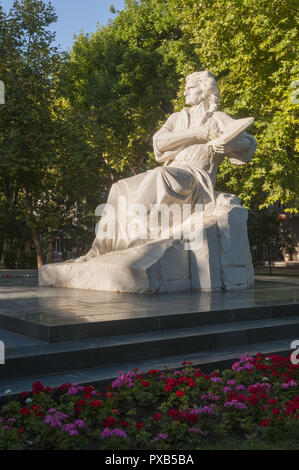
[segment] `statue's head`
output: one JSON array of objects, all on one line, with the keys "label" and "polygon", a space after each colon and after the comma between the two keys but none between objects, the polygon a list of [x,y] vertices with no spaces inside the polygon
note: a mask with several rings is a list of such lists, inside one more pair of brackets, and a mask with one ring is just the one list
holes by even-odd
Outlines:
[{"label": "statue's head", "polygon": [[218,106],[219,98],[219,91],[217,82],[213,74],[209,71],[202,71],[200,72],[195,72],[191,74],[186,77],[186,83],[185,90],[184,94],[186,98],[186,104],[190,106],[196,105],[202,103],[200,102],[205,102],[207,111],[212,112],[216,111]]}]

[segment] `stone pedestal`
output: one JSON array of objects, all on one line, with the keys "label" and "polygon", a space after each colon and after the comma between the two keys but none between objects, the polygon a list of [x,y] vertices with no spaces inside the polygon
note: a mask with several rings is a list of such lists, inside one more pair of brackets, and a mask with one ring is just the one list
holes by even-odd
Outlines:
[{"label": "stone pedestal", "polygon": [[203,231],[199,244],[187,249],[186,240],[160,240],[125,250],[112,252],[92,258],[88,261],[77,261],[45,265],[39,269],[39,285],[120,292],[154,293],[187,291],[192,290],[210,290],[246,288],[252,285],[254,281],[252,264],[247,234],[247,209],[241,206],[239,199],[234,196],[220,193],[217,198],[216,207],[212,212],[208,210],[204,212],[202,222],[198,229]]}]

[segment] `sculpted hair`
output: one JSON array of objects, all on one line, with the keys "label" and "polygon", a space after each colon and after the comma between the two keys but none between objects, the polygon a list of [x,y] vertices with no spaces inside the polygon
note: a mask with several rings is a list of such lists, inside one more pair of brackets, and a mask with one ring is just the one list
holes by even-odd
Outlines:
[{"label": "sculpted hair", "polygon": [[210,115],[218,109],[218,104],[220,96],[218,85],[216,79],[210,71],[203,71],[199,72],[195,72],[191,74],[186,77],[186,82],[189,81],[195,82],[195,83],[200,85],[203,92],[203,96],[205,101],[207,114]]}]

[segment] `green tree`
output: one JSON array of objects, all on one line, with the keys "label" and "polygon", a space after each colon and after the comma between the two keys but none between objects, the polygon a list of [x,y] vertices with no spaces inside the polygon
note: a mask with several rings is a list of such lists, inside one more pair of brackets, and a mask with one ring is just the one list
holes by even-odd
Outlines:
[{"label": "green tree", "polygon": [[152,137],[159,125],[173,109],[172,102],[176,97],[178,88],[185,72],[199,66],[199,62],[185,34],[179,29],[178,16],[172,14],[172,5],[166,1],[153,0],[141,3],[135,0],[126,0],[126,9],[122,10],[108,26],[89,36],[82,34],[77,38],[65,68],[66,83],[68,84],[67,96],[72,106],[94,124],[93,128],[89,126],[91,138],[90,142],[101,156],[106,167],[102,169],[104,174],[109,174],[112,181],[117,176],[126,176],[145,170],[153,165]]},{"label": "green tree", "polygon": [[6,95],[6,102],[0,111],[0,170],[2,186],[15,188],[21,201],[25,219],[32,232],[37,254],[38,266],[42,264],[43,260],[40,234],[41,212],[40,208],[45,204],[44,196],[47,185],[47,175],[49,166],[55,157],[53,146],[54,127],[51,112],[51,104],[53,96],[53,82],[52,78],[59,65],[60,60],[55,48],[51,46],[54,36],[48,29],[49,25],[56,20],[56,16],[51,5],[45,5],[42,1],[24,0],[17,0],[7,15],[1,7],[0,50],[0,78],[5,83]]},{"label": "green tree", "polygon": [[296,148],[296,103],[292,98],[292,85],[298,77],[298,63],[296,59],[297,17],[296,1],[292,0],[261,0],[257,2],[253,0],[181,0],[179,15],[182,30],[188,33],[204,68],[210,69],[218,79],[221,92],[221,109],[238,118],[251,115],[255,117],[255,124],[250,129],[257,139],[258,147],[252,162],[243,168],[232,167],[226,159],[220,170],[218,181],[222,188],[239,194],[247,206],[263,209],[279,202],[290,211],[298,211],[299,178],[298,143]]}]

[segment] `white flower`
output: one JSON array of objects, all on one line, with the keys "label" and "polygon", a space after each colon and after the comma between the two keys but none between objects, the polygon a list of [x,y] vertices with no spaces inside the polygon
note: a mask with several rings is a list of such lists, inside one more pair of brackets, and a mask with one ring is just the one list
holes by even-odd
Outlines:
[{"label": "white flower", "polygon": [[5,391],[5,395],[8,395],[12,393],[12,391],[13,390],[9,389]]},{"label": "white flower", "polygon": [[24,401],[27,403],[31,403],[32,401],[32,399],[30,398],[28,398]]},{"label": "white flower", "polygon": [[265,381],[269,381],[269,378],[267,377],[263,377],[263,379],[261,380]]}]

